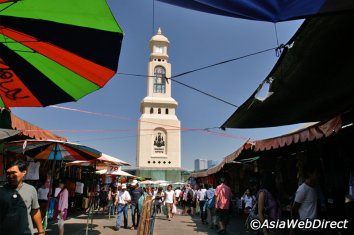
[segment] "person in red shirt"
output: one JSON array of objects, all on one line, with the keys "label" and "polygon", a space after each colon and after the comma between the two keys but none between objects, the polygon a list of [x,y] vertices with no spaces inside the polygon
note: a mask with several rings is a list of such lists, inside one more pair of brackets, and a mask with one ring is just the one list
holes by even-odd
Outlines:
[{"label": "person in red shirt", "polygon": [[231,191],[230,187],[229,187],[225,184],[225,180],[224,178],[220,178],[220,185],[216,188],[215,192],[216,198],[216,212],[219,228],[218,233],[221,234],[226,234],[226,226],[228,222],[229,218],[229,212],[231,201],[232,194]]}]

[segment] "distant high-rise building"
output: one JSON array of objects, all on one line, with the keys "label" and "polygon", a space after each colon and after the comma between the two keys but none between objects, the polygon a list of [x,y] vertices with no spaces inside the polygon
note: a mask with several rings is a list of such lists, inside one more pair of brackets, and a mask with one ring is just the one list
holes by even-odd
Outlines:
[{"label": "distant high-rise building", "polygon": [[208,169],[217,165],[218,163],[218,161],[216,160],[208,160],[207,163],[207,167]]},{"label": "distant high-rise building", "polygon": [[195,159],[195,171],[204,170],[202,169],[207,169],[208,167],[208,160],[206,159]]}]

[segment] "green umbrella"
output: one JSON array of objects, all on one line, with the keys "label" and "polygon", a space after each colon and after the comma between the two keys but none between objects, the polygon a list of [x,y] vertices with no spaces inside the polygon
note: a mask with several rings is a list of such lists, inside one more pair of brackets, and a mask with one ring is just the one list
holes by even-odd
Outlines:
[{"label": "green umbrella", "polygon": [[113,16],[105,0],[58,0],[54,1],[44,0],[26,0],[18,1],[0,0],[0,107],[22,107],[26,106],[37,107],[66,102],[75,101],[92,92],[104,86],[117,71],[119,57],[123,33]]}]

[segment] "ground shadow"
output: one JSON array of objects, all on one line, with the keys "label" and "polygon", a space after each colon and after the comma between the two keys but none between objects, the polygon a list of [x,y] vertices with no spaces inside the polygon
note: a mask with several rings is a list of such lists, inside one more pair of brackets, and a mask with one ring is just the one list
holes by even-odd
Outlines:
[{"label": "ground shadow", "polygon": [[[77,223],[73,224],[67,223],[69,224],[65,224],[64,227],[65,234],[76,235],[78,235],[85,234],[86,230],[86,223]],[[47,235],[57,235],[58,233],[58,228],[57,223],[53,222],[52,223],[48,223],[48,226],[46,232]],[[98,228],[98,225],[96,224],[89,224],[89,227],[88,234],[92,235],[103,234],[99,231],[95,229]]]}]

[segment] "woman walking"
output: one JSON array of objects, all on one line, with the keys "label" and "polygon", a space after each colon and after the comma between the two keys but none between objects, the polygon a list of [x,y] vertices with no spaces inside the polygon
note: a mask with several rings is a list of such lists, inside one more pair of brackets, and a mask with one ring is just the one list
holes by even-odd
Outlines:
[{"label": "woman walking", "polygon": [[[270,172],[266,171],[262,173],[260,190],[258,192],[258,210],[259,220],[262,224],[266,219],[270,221],[275,221],[281,218],[281,210],[280,203],[278,200],[278,191],[276,187],[275,175]],[[270,232],[267,228],[263,228],[263,234],[266,235],[270,234]]]},{"label": "woman walking", "polygon": [[67,217],[68,203],[68,191],[66,188],[65,182],[62,180],[60,180],[59,183],[59,187],[61,190],[57,196],[58,200],[57,206],[57,210],[58,216],[57,215],[58,223],[59,235],[64,235],[64,221],[65,221]]},{"label": "woman walking", "polygon": [[164,200],[164,195],[165,197],[163,190],[163,188],[161,187],[159,187],[155,197],[156,215],[157,214],[161,213],[161,207]]},{"label": "woman walking", "polygon": [[245,193],[244,194],[241,198],[241,200],[244,206],[242,207],[244,208],[243,213],[244,221],[246,221],[252,208],[256,202],[256,198],[253,194],[252,196],[250,189],[246,189]]}]

